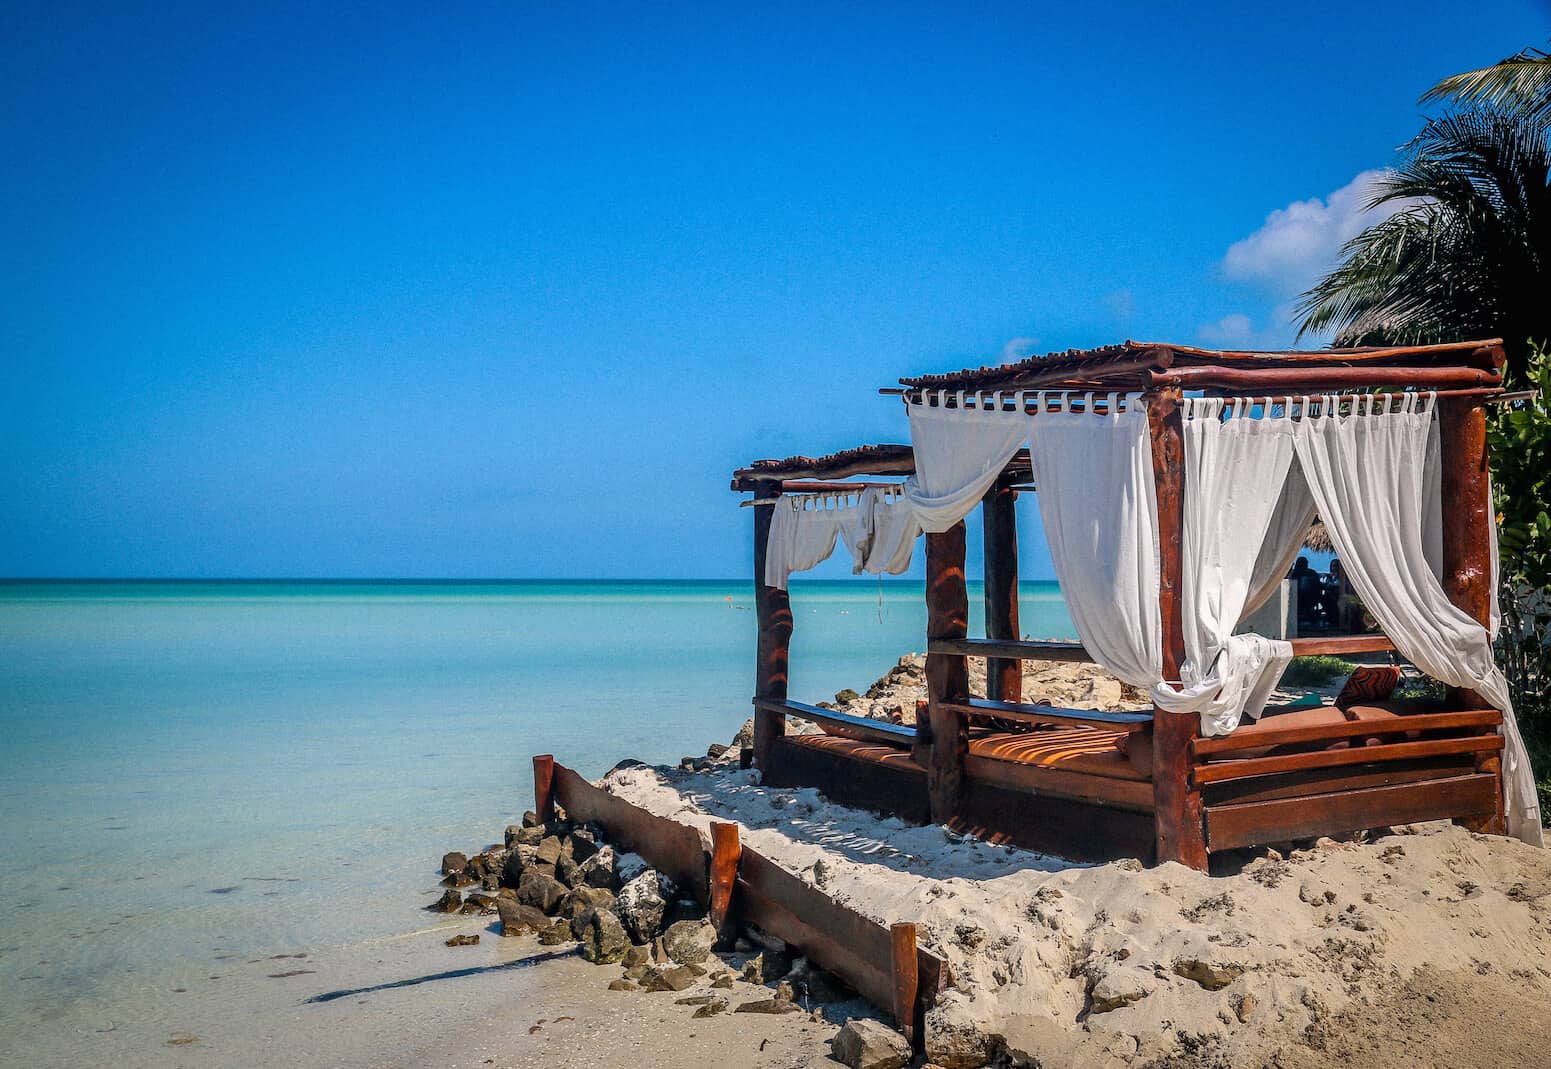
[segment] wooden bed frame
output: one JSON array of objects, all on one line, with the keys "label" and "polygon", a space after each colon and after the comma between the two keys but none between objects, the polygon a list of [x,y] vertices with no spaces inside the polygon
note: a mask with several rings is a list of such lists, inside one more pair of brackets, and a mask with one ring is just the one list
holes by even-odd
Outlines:
[{"label": "wooden bed frame", "polygon": [[[1022,702],[1022,660],[1089,661],[1081,644],[1019,640],[1015,501],[1033,488],[1027,451],[1015,456],[982,500],[986,636],[969,637],[964,524],[926,536],[927,714],[912,728],[848,716],[788,700],[788,649],[793,620],[788,593],[762,582],[772,508],[753,508],[757,635],[754,761],[770,784],[816,786],[835,800],[1080,858],[1131,856],[1206,869],[1210,852],[1430,819],[1452,818],[1480,832],[1503,833],[1500,714],[1473,692],[1453,689],[1431,706],[1397,702],[1360,708],[1356,717],[1296,723],[1273,714],[1222,738],[1201,738],[1196,714],[1056,709]],[[1491,604],[1491,512],[1483,406],[1502,393],[1500,340],[1428,346],[1287,352],[1220,351],[1138,342],[1039,357],[1008,365],[902,380],[904,390],[992,391],[1020,389],[1138,391],[1148,410],[1159,519],[1164,675],[1176,679],[1185,654],[1180,611],[1183,454],[1180,403],[1186,389],[1212,396],[1265,398],[1290,394],[1436,390],[1440,428],[1443,516],[1443,584],[1453,604],[1486,625]],[[753,505],[772,504],[779,496],[857,485],[846,480],[908,477],[915,469],[910,446],[878,444],[823,457],[759,461],[734,473],[733,490],[754,493]],[[1077,768],[998,755],[987,720],[1027,722],[1038,731],[1081,732],[1082,750],[1103,750],[1105,738],[1128,734],[1150,758],[1145,776],[1122,775],[1114,761]],[[1390,651],[1389,638],[1377,634],[1294,639],[1297,655]],[[986,694],[969,693],[969,657],[987,659]],[[787,735],[786,715],[811,720],[825,735]]]}]

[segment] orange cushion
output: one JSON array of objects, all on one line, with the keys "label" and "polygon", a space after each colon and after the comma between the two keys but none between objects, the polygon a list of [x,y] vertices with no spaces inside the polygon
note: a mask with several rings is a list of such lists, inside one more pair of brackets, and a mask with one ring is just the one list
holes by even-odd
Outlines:
[{"label": "orange cushion", "polygon": [[1126,733],[1103,728],[1067,726],[1042,728],[1031,732],[987,734],[969,739],[969,752],[975,756],[1121,779],[1146,780],[1146,775],[1137,770],[1117,746],[1117,739]]}]

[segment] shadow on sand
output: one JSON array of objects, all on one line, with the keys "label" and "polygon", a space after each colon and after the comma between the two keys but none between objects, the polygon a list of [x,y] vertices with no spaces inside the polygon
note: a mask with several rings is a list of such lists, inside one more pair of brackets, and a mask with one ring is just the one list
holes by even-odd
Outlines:
[{"label": "shadow on sand", "polygon": [[575,947],[561,951],[552,951],[500,964],[451,970],[365,987],[332,991],[319,994],[303,1000],[303,1004],[324,1003],[351,996],[416,986],[432,982],[524,968],[576,954]]}]

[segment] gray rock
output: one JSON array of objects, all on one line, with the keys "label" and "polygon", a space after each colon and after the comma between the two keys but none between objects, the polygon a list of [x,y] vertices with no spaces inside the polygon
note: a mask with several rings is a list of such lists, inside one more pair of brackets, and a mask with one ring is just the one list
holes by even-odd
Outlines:
[{"label": "gray rock", "polygon": [[466,898],[460,912],[486,915],[497,912],[497,900],[492,896],[472,891]]},{"label": "gray rock", "polygon": [[517,887],[520,883],[525,863],[521,852],[515,849],[508,852],[504,860],[500,875],[500,881],[503,886]]},{"label": "gray rock", "polygon": [[1113,1011],[1147,997],[1153,988],[1151,975],[1137,968],[1117,966],[1109,969],[1095,984],[1090,993],[1093,1014],[1101,1014]]},{"label": "gray rock", "polygon": [[565,842],[557,835],[548,835],[539,842],[536,857],[538,862],[546,864],[556,864],[561,856],[566,852]]},{"label": "gray rock", "polygon": [[900,1069],[909,1062],[912,1052],[909,1044],[902,1035],[874,1020],[854,1018],[847,1021],[832,1042],[831,1056],[852,1069]]},{"label": "gray rock", "polygon": [[462,898],[457,890],[448,890],[435,902],[425,907],[428,911],[447,913],[455,913],[459,911],[462,905]]},{"label": "gray rock", "polygon": [[557,878],[568,887],[574,887],[586,884],[580,875],[580,866],[572,857],[562,852],[555,865]]},{"label": "gray rock", "polygon": [[524,873],[517,889],[518,901],[543,911],[547,914],[553,914],[557,909],[567,890],[556,878],[536,871],[529,871]]},{"label": "gray rock", "polygon": [[621,962],[626,968],[648,965],[651,959],[651,952],[649,947],[638,945],[633,945],[626,950]]},{"label": "gray rock", "polygon": [[538,936],[538,942],[542,945],[552,946],[574,941],[574,937],[568,922],[560,920],[556,920],[549,926],[539,931]]},{"label": "gray rock", "polygon": [[776,998],[772,998],[741,1003],[734,1012],[742,1013],[782,1014],[802,1012],[800,1007],[792,1002]]},{"label": "gray rock", "polygon": [[669,926],[663,934],[664,947],[668,956],[677,964],[697,964],[706,960],[711,954],[717,935],[715,927],[708,921],[703,920],[681,920]]},{"label": "gray rock", "polygon": [[578,934],[583,959],[596,964],[607,964],[619,962],[631,944],[620,922],[615,914],[605,909],[592,909],[583,914],[579,921],[581,930]]},{"label": "gray rock", "polygon": [[727,1001],[718,999],[707,1003],[701,1006],[692,1014],[692,1018],[698,1019],[711,1017],[724,1011],[727,1007]]},{"label": "gray rock", "polygon": [[518,835],[523,828],[519,825],[509,825],[505,828],[504,837],[504,842],[507,848],[511,848],[516,844]]},{"label": "gray rock", "polygon": [[535,811],[525,811],[521,818],[521,828],[529,828],[537,826],[542,826]]},{"label": "gray rock", "polygon": [[550,920],[542,911],[519,902],[515,898],[497,897],[496,906],[500,919],[502,936],[514,937],[542,930],[550,925]]},{"label": "gray rock", "polygon": [[611,846],[603,846],[597,852],[580,863],[578,870],[578,880],[586,885],[615,891],[620,883],[617,870],[617,855]]},{"label": "gray rock", "polygon": [[441,879],[441,884],[447,887],[462,888],[476,885],[479,881],[469,869],[465,867],[448,874]]},{"label": "gray rock", "polygon": [[569,891],[560,907],[560,914],[573,919],[589,909],[599,908],[615,910],[616,896],[608,890],[588,886],[584,884]]},{"label": "gray rock", "polygon": [[615,991],[636,991],[640,990],[639,986],[631,980],[623,978],[612,981],[608,986],[608,990]]},{"label": "gray rock", "polygon": [[598,835],[592,828],[584,827],[574,830],[570,838],[571,855],[576,862],[581,863],[597,853],[602,844]]},{"label": "gray rock", "polygon": [[1214,991],[1224,988],[1244,974],[1244,967],[1230,963],[1217,963],[1193,959],[1179,959],[1174,962],[1172,971],[1178,976],[1193,981],[1205,990]]},{"label": "gray rock", "polygon": [[649,943],[658,935],[664,915],[675,891],[672,882],[650,868],[633,879],[622,888],[617,896],[616,909],[627,931],[635,943]]},{"label": "gray rock", "polygon": [[673,991],[683,991],[694,985],[698,978],[692,970],[682,965],[671,969],[650,968],[646,970],[640,980],[642,989],[650,992]]},{"label": "gray rock", "polygon": [[441,871],[445,876],[464,871],[468,865],[468,857],[461,852],[454,851],[444,854],[441,864]]}]

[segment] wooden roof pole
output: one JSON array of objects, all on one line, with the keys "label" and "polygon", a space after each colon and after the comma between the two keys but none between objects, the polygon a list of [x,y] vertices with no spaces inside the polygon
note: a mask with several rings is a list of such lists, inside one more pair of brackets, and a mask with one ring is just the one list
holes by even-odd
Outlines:
[{"label": "wooden roof pole", "polygon": [[[962,655],[928,652],[926,660],[927,722],[931,736],[927,772],[931,820],[936,823],[948,823],[956,814],[961,796],[965,762],[968,751],[967,720],[951,704],[966,702],[969,696],[967,659]],[[926,592],[928,616],[927,640],[966,638],[968,625],[968,602],[965,575],[966,528],[962,520],[943,533],[926,533]]]},{"label": "wooden roof pole", "polygon": [[[1159,595],[1162,641],[1162,674],[1165,679],[1178,679],[1185,656],[1182,614],[1182,548],[1185,480],[1180,388],[1168,387],[1149,393],[1147,401],[1157,503],[1160,558]],[[1199,732],[1199,717],[1194,713],[1172,713],[1155,705],[1153,724],[1153,779],[1157,862],[1175,861],[1203,871],[1207,868],[1203,805],[1199,787],[1192,780],[1193,746]]]},{"label": "wooden roof pole", "polygon": [[[773,508],[753,509],[754,552],[753,557],[757,641],[755,697],[786,701],[788,695],[789,647],[793,621],[788,591],[765,586],[765,568]],[[785,734],[785,714],[760,705],[755,711],[754,762],[767,776],[774,741]],[[779,484],[763,482],[755,486],[756,499],[778,498],[780,494]]]},{"label": "wooden roof pole", "polygon": [[[1015,642],[1020,639],[1018,591],[1018,545],[1015,505],[1017,493],[1005,475],[994,483],[983,499],[984,599],[986,638]],[[986,696],[989,700],[1022,702],[1022,662],[1013,659],[989,658],[987,662]]]},{"label": "wooden roof pole", "polygon": [[[1485,410],[1478,398],[1447,398],[1438,402],[1441,499],[1443,503],[1442,552],[1442,581],[1451,603],[1484,626],[1489,626],[1492,593],[1491,526],[1495,521],[1489,489]],[[1494,834],[1505,834],[1500,753],[1493,751],[1477,755],[1476,769],[1498,776],[1497,810],[1487,818],[1464,821],[1473,830]],[[1472,690],[1450,689],[1450,699],[1456,708],[1479,709],[1490,705]]]}]

